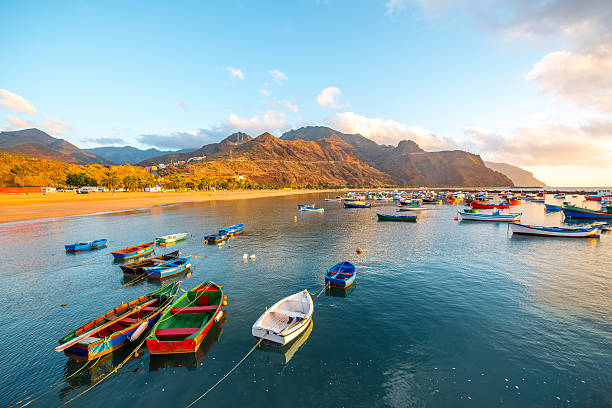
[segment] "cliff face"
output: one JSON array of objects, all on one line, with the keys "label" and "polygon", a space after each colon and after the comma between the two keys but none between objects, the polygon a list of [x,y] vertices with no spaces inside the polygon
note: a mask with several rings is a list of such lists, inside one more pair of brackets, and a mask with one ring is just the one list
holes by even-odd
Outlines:
[{"label": "cliff face", "polygon": [[484,163],[488,167],[505,175],[512,180],[515,186],[522,187],[544,187],[547,185],[545,183],[534,177],[533,173],[516,166],[505,163],[488,162],[488,161]]}]

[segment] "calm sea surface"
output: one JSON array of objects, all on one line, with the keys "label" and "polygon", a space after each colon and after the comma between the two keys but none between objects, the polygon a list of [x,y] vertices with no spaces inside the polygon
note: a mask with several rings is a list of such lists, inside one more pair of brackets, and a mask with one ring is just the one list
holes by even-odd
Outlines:
[{"label": "calm sea surface", "polygon": [[[420,215],[417,223],[376,222],[376,212],[395,213],[393,203],[375,202],[373,209],[343,209],[340,202],[323,202],[324,194],[289,197],[168,206],[129,212],[0,225],[0,248],[3,312],[0,316],[0,406],[7,406],[29,396],[40,397],[28,407],[58,406],[81,392],[125,359],[130,350],[117,352],[71,376],[83,366],[52,350],[60,337],[119,304],[158,288],[160,282],[148,281],[114,290],[127,282],[110,254],[83,266],[75,266],[127,246],[150,241],[156,236],[185,231],[194,235],[173,247],[156,247],[156,255],[175,250],[207,258],[193,259],[192,274],[179,276],[187,290],[209,279],[223,286],[228,297],[227,318],[217,325],[197,355],[152,359],[145,348],[106,381],[67,405],[85,407],[186,406],[226,374],[255,344],[250,327],[268,305],[305,287],[317,295],[323,289],[325,268],[345,259],[357,264],[357,284],[347,293],[323,293],[315,302],[312,328],[289,349],[259,348],[231,375],[196,406],[263,407],[302,406],[335,407],[492,407],[608,407],[612,405],[612,234],[604,232],[600,240],[512,237],[505,224],[454,221],[458,206],[437,205]],[[203,235],[238,222],[246,222],[246,233],[220,248],[202,245]],[[559,226],[561,214],[544,212],[542,204],[528,203],[516,208],[524,213],[523,222]],[[110,248],[76,255],[65,254],[63,244],[106,237]],[[296,212],[297,203],[312,203],[327,208],[323,214]],[[256,254],[256,261],[243,262],[243,253]]]}]

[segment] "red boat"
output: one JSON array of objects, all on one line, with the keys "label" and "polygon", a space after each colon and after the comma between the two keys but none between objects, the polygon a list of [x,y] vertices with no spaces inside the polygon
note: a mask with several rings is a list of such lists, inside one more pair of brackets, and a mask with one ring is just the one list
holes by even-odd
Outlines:
[{"label": "red boat", "polygon": [[155,242],[151,242],[139,245],[125,248],[117,251],[112,252],[113,257],[118,260],[123,260],[132,258],[137,257],[141,257],[150,254],[154,249]]},{"label": "red boat", "polygon": [[521,200],[516,198],[510,198],[508,201],[509,205],[515,206],[513,205],[519,205],[521,204]]},{"label": "red boat", "polygon": [[492,209],[501,208],[501,209],[505,208],[509,208],[510,205],[506,203],[492,204],[473,201],[469,204],[473,207],[471,208],[480,209]]}]

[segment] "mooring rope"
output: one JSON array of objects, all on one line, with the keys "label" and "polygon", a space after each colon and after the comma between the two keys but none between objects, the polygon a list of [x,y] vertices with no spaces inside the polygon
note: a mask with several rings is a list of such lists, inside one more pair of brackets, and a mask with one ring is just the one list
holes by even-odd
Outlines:
[{"label": "mooring rope", "polygon": [[74,265],[69,266],[68,268],[72,268],[82,266],[93,262],[111,254],[113,253],[111,252],[110,252],[98,257],[91,260],[80,264]]},{"label": "mooring rope", "polygon": [[142,281],[148,277],[148,275],[146,274],[142,274],[142,275],[138,277],[133,279],[127,283],[125,284],[112,289],[112,290],[116,290],[121,288],[126,287],[139,282]]},{"label": "mooring rope", "polygon": [[240,366],[240,364],[246,360],[255,349],[259,346],[263,339],[261,337],[258,341],[241,360],[216,383],[205,392],[185,407],[185,408],[189,408],[191,407],[213,390],[222,382],[234,371]]}]

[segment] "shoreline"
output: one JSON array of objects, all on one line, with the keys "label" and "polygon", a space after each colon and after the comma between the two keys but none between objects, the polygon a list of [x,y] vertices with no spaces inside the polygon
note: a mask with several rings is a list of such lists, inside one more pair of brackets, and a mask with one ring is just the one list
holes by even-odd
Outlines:
[{"label": "shoreline", "polygon": [[111,192],[99,192],[83,195],[71,193],[58,193],[19,195],[6,194],[0,195],[0,224],[35,220],[77,216],[82,216],[145,209],[153,207],[187,203],[249,199],[287,196],[314,193],[328,193],[336,195],[342,190],[314,190],[244,190],[216,192],[173,192],[169,193],[119,192],[116,196]]}]

